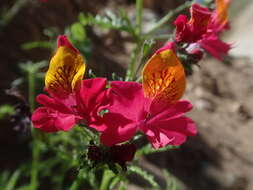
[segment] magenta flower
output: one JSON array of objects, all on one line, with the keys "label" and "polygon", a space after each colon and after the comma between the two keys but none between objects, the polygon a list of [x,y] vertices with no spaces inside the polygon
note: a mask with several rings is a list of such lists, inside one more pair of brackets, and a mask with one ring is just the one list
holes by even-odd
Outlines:
[{"label": "magenta flower", "polygon": [[162,48],[153,55],[144,68],[143,73],[143,87],[141,84],[134,82],[127,82],[117,81],[111,82],[110,94],[111,106],[108,107],[109,113],[105,114],[103,118],[104,122],[107,127],[102,133],[101,138],[101,142],[107,146],[111,146],[131,139],[138,130],[144,133],[154,148],[159,148],[169,144],[174,145],[180,145],[185,141],[187,136],[191,136],[196,134],[196,128],[194,122],[190,119],[182,115],[191,110],[192,106],[188,101],[177,101],[183,95],[185,87],[185,76],[183,67],[170,45],[166,48]]},{"label": "magenta flower", "polygon": [[[107,97],[106,82],[106,78],[99,78],[84,80],[82,80],[85,69],[85,63],[80,53],[68,40],[66,36],[63,35],[58,37],[58,48],[56,53],[51,60],[45,79],[46,90],[49,94],[49,96],[43,94],[37,95],[37,102],[44,106],[37,109],[32,116],[32,121],[35,128],[39,128],[43,131],[47,132],[66,131],[70,130],[74,125],[80,122],[85,123],[88,125],[93,126],[93,122],[99,123],[99,111],[104,108],[107,103],[106,99]],[[103,130],[103,126],[101,123],[100,127],[96,127],[97,130]]]},{"label": "magenta flower", "polygon": [[191,8],[191,18],[189,21],[185,15],[179,15],[175,21],[174,20],[174,24],[176,27],[176,33],[175,40],[178,42],[183,42],[192,43],[196,42],[201,39],[202,39],[202,35],[206,34],[207,30],[207,27],[210,20],[211,16],[212,13],[208,10],[208,8],[203,7],[198,4],[193,4]]},{"label": "magenta flower", "polygon": [[175,42],[182,42],[186,43],[195,44],[198,49],[202,48],[204,49],[217,59],[222,60],[222,57],[228,53],[229,49],[231,49],[231,45],[226,43],[222,41],[218,38],[219,33],[228,27],[227,8],[228,10],[229,0],[216,0],[216,8],[212,13],[208,8],[200,6],[199,4],[193,4],[191,8],[191,18],[189,21],[185,15],[178,16],[174,23],[176,27]]},{"label": "magenta flower", "polygon": [[[36,99],[38,103],[42,104],[45,107],[40,107],[33,113],[32,117],[32,121],[35,128],[39,128],[43,131],[46,132],[67,131],[80,122],[84,123],[92,127],[94,122],[99,123],[100,119],[99,113],[101,109],[105,108],[106,102],[107,92],[105,88],[106,86],[106,79],[102,78],[96,78],[92,79],[83,80],[80,89],[77,90],[69,95],[68,98],[63,98],[52,93],[48,93],[51,95],[47,96],[43,94],[38,95]],[[101,123],[100,127],[96,127],[97,130],[102,130],[103,125]]]},{"label": "magenta flower", "polygon": [[171,104],[167,102],[159,101],[156,99],[149,99],[144,97],[143,89],[141,84],[134,82],[124,82],[118,81],[111,83],[112,96],[111,96],[113,103],[109,109],[110,113],[104,115],[104,120],[108,128],[101,134],[101,142],[107,146],[111,146],[131,139],[138,130],[145,133],[148,139],[154,148],[159,148],[169,144],[172,145],[180,145],[185,141],[187,136],[192,136],[196,134],[196,128],[194,122],[190,119],[182,115],[191,110],[193,106],[187,101],[178,101],[177,103]]}]

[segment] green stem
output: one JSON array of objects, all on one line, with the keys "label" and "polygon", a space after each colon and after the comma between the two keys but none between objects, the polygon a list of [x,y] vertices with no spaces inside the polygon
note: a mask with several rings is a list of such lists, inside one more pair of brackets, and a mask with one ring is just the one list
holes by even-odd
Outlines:
[{"label": "green stem", "polygon": [[111,180],[115,175],[111,170],[108,169],[104,170],[104,171],[101,184],[99,190],[108,190],[109,188],[110,182]]},{"label": "green stem", "polygon": [[4,27],[5,26],[12,20],[14,16],[16,16],[20,9],[24,7],[28,1],[29,0],[20,0],[16,1],[14,5],[4,14],[0,17],[2,17],[1,23],[0,21],[0,26]]},{"label": "green stem", "polygon": [[136,27],[135,31],[136,31],[134,36],[133,36],[136,43],[136,47],[133,50],[131,54],[130,63],[128,66],[127,72],[126,74],[125,81],[129,81],[133,80],[134,76],[134,71],[138,56],[141,50],[141,46],[143,39],[139,36],[141,36],[142,28],[142,14],[143,4],[143,0],[136,0]]},{"label": "green stem", "polygon": [[[144,43],[143,46],[141,50],[142,54],[141,55],[141,59],[138,65],[136,70],[135,71],[134,77],[135,76],[139,75],[138,74],[138,73],[144,64],[146,59],[147,54],[148,54],[151,49],[152,46],[149,46],[144,52]],[[140,82],[139,78],[141,77],[138,78],[137,77],[136,82]]]},{"label": "green stem", "polygon": [[166,40],[168,41],[174,38],[172,37],[175,35],[171,34],[163,34],[157,35],[147,34],[146,36],[146,34],[142,36],[146,39],[147,39],[162,40]]},{"label": "green stem", "polygon": [[32,161],[31,178],[31,190],[36,190],[38,187],[38,167],[40,151],[39,147],[38,142],[36,139],[35,131],[36,132],[33,128],[32,132],[33,134],[33,141],[32,158],[33,160]]},{"label": "green stem", "polygon": [[83,180],[80,176],[78,176],[75,181],[74,181],[69,189],[70,190],[78,190],[80,185]]},{"label": "green stem", "polygon": [[[32,190],[36,190],[38,187],[38,168],[40,152],[39,143],[37,139],[37,135],[36,132],[37,132],[31,125],[31,130],[33,139],[32,146],[32,163],[31,174],[30,189]],[[28,83],[29,97],[29,101],[31,112],[33,112],[35,107],[35,74],[31,69],[28,73]]]},{"label": "green stem", "polygon": [[136,31],[137,35],[140,35],[142,31],[141,32],[142,24],[142,12],[143,4],[143,0],[136,0]]},{"label": "green stem", "polygon": [[33,72],[31,70],[28,74],[28,86],[29,90],[28,88],[29,92],[29,103],[31,112],[33,112],[35,107],[35,100],[34,102],[35,98],[35,77]]},{"label": "green stem", "polygon": [[125,81],[129,81],[133,80],[134,76],[135,64],[136,66],[138,56],[141,51],[141,42],[138,42],[136,46],[133,50],[131,54],[130,60],[131,60],[127,70]]},{"label": "green stem", "polygon": [[179,6],[175,9],[171,11],[166,15],[151,28],[146,34],[149,34],[153,32],[164,25],[165,24],[171,19],[172,19],[172,18],[174,15],[179,13],[185,9],[191,6],[192,3],[188,1],[183,4]]}]

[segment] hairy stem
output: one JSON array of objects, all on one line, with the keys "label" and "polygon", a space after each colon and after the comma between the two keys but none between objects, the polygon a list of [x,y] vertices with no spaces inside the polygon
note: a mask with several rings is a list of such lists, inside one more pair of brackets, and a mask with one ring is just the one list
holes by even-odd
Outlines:
[{"label": "hairy stem", "polygon": [[34,102],[35,98],[35,77],[33,72],[31,70],[28,74],[28,86],[29,90],[28,88],[29,92],[29,103],[31,112],[33,112],[35,107],[35,100]]},{"label": "hairy stem", "polygon": [[115,175],[111,170],[108,169],[104,170],[104,171],[101,183],[99,190],[108,190],[109,188],[110,182],[111,180]]},{"label": "hairy stem", "polygon": [[69,189],[70,190],[78,190],[80,185],[83,180],[79,175],[74,182],[72,184]]},{"label": "hairy stem", "polygon": [[[31,125],[31,130],[33,139],[32,146],[32,163],[30,184],[31,190],[36,190],[38,187],[38,168],[40,152],[39,143],[37,139],[36,130],[32,127],[32,123]],[[28,73],[28,81],[29,99],[29,103],[31,112],[33,112],[35,107],[35,74],[32,69]]]},{"label": "hairy stem", "polygon": [[142,14],[143,4],[143,0],[136,0],[136,26],[135,33],[134,40],[136,44],[136,45],[131,54],[130,61],[130,63],[129,63],[125,79],[125,81],[129,81],[133,80],[134,76],[134,72],[135,66],[136,65],[138,56],[139,56],[142,43],[143,39],[141,38],[142,26]]},{"label": "hairy stem", "polygon": [[136,0],[136,31],[137,35],[140,35],[142,31],[141,32],[142,24],[142,12],[143,4],[143,0]]},{"label": "hairy stem", "polygon": [[141,51],[141,44],[143,43],[139,42],[136,45],[136,46],[133,50],[131,54],[130,61],[130,65],[129,63],[127,71],[125,81],[129,81],[133,80],[134,76],[135,71],[134,73],[136,62],[137,64],[137,59]]}]

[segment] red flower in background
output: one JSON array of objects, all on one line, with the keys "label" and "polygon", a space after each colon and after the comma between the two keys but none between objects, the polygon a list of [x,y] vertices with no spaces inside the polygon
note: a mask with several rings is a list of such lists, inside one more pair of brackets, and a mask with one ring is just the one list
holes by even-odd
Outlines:
[{"label": "red flower in background", "polygon": [[185,15],[179,15],[175,21],[174,20],[174,24],[176,27],[176,34],[175,38],[176,42],[182,42],[193,43],[201,39],[203,35],[207,32],[207,27],[210,20],[211,16],[212,13],[208,10],[208,8],[203,7],[198,4],[193,4],[191,8],[191,18],[189,21]]},{"label": "red flower in background", "polygon": [[228,28],[228,15],[227,11],[230,0],[216,0],[216,8],[212,13],[208,8],[201,6],[198,4],[193,4],[191,8],[191,17],[189,21],[186,16],[182,15],[178,16],[174,23],[176,27],[175,41],[177,42],[190,43],[194,43],[201,48],[205,49],[209,53],[216,58],[221,60],[224,55],[226,55],[231,47],[231,45],[224,42],[219,39],[218,36],[221,31]]}]

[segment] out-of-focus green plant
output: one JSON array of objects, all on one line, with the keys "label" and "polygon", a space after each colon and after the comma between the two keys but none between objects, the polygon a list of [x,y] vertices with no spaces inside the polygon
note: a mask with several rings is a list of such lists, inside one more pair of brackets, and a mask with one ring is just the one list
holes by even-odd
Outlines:
[{"label": "out-of-focus green plant", "polygon": [[5,105],[1,105],[0,108],[0,119],[3,119],[7,116],[14,114],[14,109],[12,105],[8,104],[3,104]]},{"label": "out-of-focus green plant", "polygon": [[1,11],[0,16],[0,32],[1,30],[1,29],[8,25],[11,21],[17,14],[28,2],[28,0],[17,0],[13,3],[12,7],[9,8],[5,7],[5,9],[1,10],[0,11]]}]

